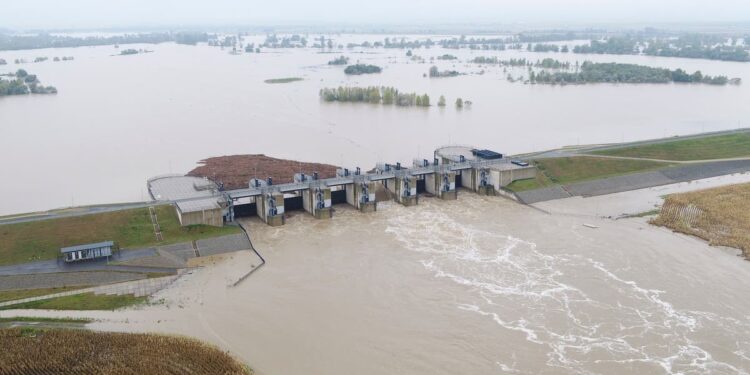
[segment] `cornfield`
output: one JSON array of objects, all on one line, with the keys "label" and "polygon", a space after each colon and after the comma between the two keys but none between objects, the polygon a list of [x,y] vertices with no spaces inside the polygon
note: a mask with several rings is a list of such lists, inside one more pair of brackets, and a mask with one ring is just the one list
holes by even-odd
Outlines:
[{"label": "cornfield", "polygon": [[746,258],[750,259],[750,183],[745,184],[732,185],[692,192],[669,195],[665,200],[658,216],[652,220],[652,224],[668,227],[678,232],[697,236],[706,240],[712,245],[727,246],[741,249]]},{"label": "cornfield", "polygon": [[0,330],[0,375],[31,374],[169,374],[251,374],[250,370],[227,354],[215,348],[193,339],[153,334],[110,333],[71,329],[48,329],[11,328]]}]

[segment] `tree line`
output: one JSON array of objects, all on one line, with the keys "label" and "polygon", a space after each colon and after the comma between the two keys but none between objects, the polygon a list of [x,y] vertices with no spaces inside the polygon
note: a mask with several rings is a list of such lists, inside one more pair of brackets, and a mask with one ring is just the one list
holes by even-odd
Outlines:
[{"label": "tree line", "polygon": [[319,95],[324,101],[331,102],[337,101],[340,102],[363,102],[386,105],[409,106],[415,106],[426,107],[430,106],[430,98],[427,94],[419,95],[415,93],[407,93],[399,92],[395,87],[379,87],[375,86],[365,87],[345,87],[341,86],[337,88],[324,88],[320,90]]},{"label": "tree line", "polygon": [[17,50],[51,48],[60,48],[90,46],[115,45],[124,44],[154,44],[166,42],[175,42],[185,44],[195,44],[199,42],[205,42],[209,39],[209,35],[204,33],[176,32],[178,33],[164,32],[162,33],[149,33],[127,34],[115,36],[102,37],[98,36],[76,37],[57,35],[53,35],[46,33],[41,33],[34,35],[12,35],[0,34],[0,50]]},{"label": "tree line", "polygon": [[614,83],[667,83],[671,82],[694,83],[700,83],[716,85],[725,85],[729,83],[740,84],[739,78],[730,80],[725,76],[714,76],[704,75],[699,71],[689,74],[681,69],[671,70],[663,68],[657,68],[633,64],[609,63],[594,63],[587,61],[580,65],[580,69],[575,72],[551,72],[543,71],[536,73],[530,70],[529,79],[531,83],[554,84]]}]

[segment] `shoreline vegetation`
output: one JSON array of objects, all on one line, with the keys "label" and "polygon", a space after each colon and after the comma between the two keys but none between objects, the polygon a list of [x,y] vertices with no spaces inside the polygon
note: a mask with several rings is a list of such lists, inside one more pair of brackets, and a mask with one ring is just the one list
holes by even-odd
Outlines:
[{"label": "shoreline vegetation", "polygon": [[729,78],[723,75],[715,76],[703,75],[699,70],[690,74],[682,69],[671,70],[664,68],[656,68],[644,65],[617,63],[596,63],[584,60],[583,64],[566,62],[550,58],[534,61],[524,58],[503,60],[496,57],[477,56],[468,62],[477,64],[488,65],[494,65],[513,68],[524,67],[528,68],[528,79],[524,81],[523,77],[515,78],[509,73],[508,78],[510,82],[521,81],[529,83],[550,84],[618,83],[700,83],[714,85],[741,84],[741,78]]},{"label": "shoreline vegetation", "polygon": [[375,86],[365,87],[340,87],[336,88],[324,88],[320,90],[319,94],[322,99],[327,102],[360,102],[387,105],[393,105],[405,107],[413,106],[426,107],[430,107],[430,98],[427,94],[419,95],[415,93],[403,93],[392,87],[379,87]]},{"label": "shoreline vegetation", "polygon": [[350,65],[345,68],[344,73],[348,75],[356,75],[369,74],[380,73],[382,72],[382,68],[378,66],[374,65],[362,64],[356,64],[354,65]]},{"label": "shoreline vegetation", "polygon": [[747,260],[750,260],[750,215],[750,183],[745,183],[683,193],[673,194],[666,197],[657,217],[653,218],[649,223],[669,228],[676,232],[696,236],[707,241],[713,246],[726,246],[740,249]]},{"label": "shoreline vegetation", "polygon": [[601,40],[591,40],[588,45],[575,46],[572,52],[582,54],[646,55],[651,56],[688,58],[729,61],[746,62],[750,61],[750,53],[748,49],[748,40],[744,39],[743,46],[737,45],[737,38],[728,38],[717,35],[703,34],[686,34],[673,38],[625,37],[611,37]]},{"label": "shoreline vegetation", "polygon": [[43,86],[36,75],[30,74],[23,69],[19,69],[14,73],[10,73],[5,76],[12,77],[7,80],[0,77],[0,97],[14,95],[39,94],[57,94],[57,89],[53,86]]},{"label": "shoreline vegetation", "polygon": [[0,352],[0,373],[18,373],[49,374],[60,373],[89,374],[119,373],[164,374],[168,373],[250,375],[254,372],[247,366],[216,347],[194,339],[186,337],[147,333],[121,333],[92,331],[84,329],[67,329],[20,327],[0,329],[0,345],[5,349]]},{"label": "shoreline vegetation", "polygon": [[155,44],[167,42],[175,42],[179,44],[195,45],[199,42],[207,42],[210,34],[204,33],[180,32],[175,33],[167,32],[163,33],[138,33],[104,37],[95,36],[77,37],[58,35],[53,35],[46,33],[41,33],[34,35],[10,35],[0,34],[0,51],[5,50],[22,50],[52,48],[62,48],[130,44]]},{"label": "shoreline vegetation", "polygon": [[264,80],[265,83],[270,84],[278,84],[295,82],[304,80],[303,78],[299,77],[287,77],[285,78],[280,78],[268,79]]}]

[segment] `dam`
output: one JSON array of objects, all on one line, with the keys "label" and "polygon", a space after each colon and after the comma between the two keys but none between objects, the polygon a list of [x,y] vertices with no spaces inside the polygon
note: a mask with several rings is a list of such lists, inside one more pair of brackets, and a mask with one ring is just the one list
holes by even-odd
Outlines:
[{"label": "dam", "polygon": [[512,160],[497,152],[466,146],[446,146],[435,150],[433,160],[415,159],[410,167],[402,166],[400,162],[392,163],[379,163],[371,170],[364,172],[359,168],[338,168],[336,176],[329,178],[319,178],[317,171],[310,174],[296,173],[292,183],[274,184],[272,178],[261,179],[255,178],[250,179],[246,188],[227,190],[221,189],[221,183],[204,178],[178,175],[167,175],[150,178],[147,183],[149,193],[155,201],[174,204],[180,221],[182,225],[204,224],[218,226],[234,221],[236,217],[257,216],[268,225],[279,226],[285,224],[284,212],[294,209],[303,209],[319,220],[333,218],[333,204],[346,203],[364,213],[376,211],[378,201],[393,200],[405,206],[413,206],[418,204],[420,196],[430,196],[447,200],[457,200],[459,187],[484,195],[497,195],[505,185],[517,180],[536,177],[536,168],[522,161]]}]

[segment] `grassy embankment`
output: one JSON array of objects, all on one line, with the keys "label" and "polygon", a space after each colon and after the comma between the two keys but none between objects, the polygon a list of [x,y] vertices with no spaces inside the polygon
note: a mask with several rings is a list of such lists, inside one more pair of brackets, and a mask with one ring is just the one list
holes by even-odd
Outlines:
[{"label": "grassy embankment", "polygon": [[4,348],[0,353],[0,373],[59,374],[102,374],[106,373],[153,374],[252,374],[252,370],[226,353],[214,347],[190,338],[152,334],[98,332],[78,329],[38,329],[25,327],[23,328],[0,329],[0,347]]},{"label": "grassy embankment", "polygon": [[6,265],[46,259],[54,259],[58,256],[60,247],[112,240],[121,248],[135,248],[183,242],[241,232],[235,226],[219,227],[200,225],[181,227],[174,208],[168,205],[155,207],[164,240],[157,243],[149,214],[148,208],[143,208],[23,223],[0,225],[0,265]]},{"label": "grassy embankment", "polygon": [[280,78],[268,79],[264,81],[264,82],[268,84],[272,84],[289,83],[303,80],[303,78],[297,77],[288,77],[286,78]]},{"label": "grassy embankment", "polygon": [[535,189],[558,184],[567,184],[608,177],[663,168],[672,165],[668,163],[643,160],[616,159],[581,156],[534,160],[538,172],[536,178],[516,181],[506,187],[513,191],[522,191]]},{"label": "grassy embankment", "polygon": [[637,146],[609,149],[591,152],[593,154],[611,156],[643,158],[650,159],[681,161],[706,160],[745,157],[750,157],[750,132],[739,133],[671,141]]},{"label": "grassy embankment", "polygon": [[34,289],[14,290],[10,290],[0,291],[0,302],[10,301],[32,297],[40,296],[58,293],[75,290],[79,289],[86,288],[86,286],[75,286],[71,287],[66,287],[48,288]]},{"label": "grassy embankment", "polygon": [[653,224],[667,227],[675,231],[696,236],[706,240],[713,245],[734,247],[742,250],[745,256],[750,260],[750,183],[745,183],[670,195],[666,197],[658,216],[650,222]]},{"label": "grassy embankment", "polygon": [[148,297],[136,297],[133,295],[97,295],[93,293],[85,293],[66,296],[23,303],[0,307],[0,310],[19,309],[37,309],[60,310],[113,310],[138,304],[145,303]]},{"label": "grassy embankment", "polygon": [[55,323],[70,324],[68,323],[77,324],[84,324],[89,323],[93,321],[92,319],[78,318],[60,318],[38,317],[11,317],[9,318],[0,318],[0,323],[16,323],[20,322],[35,323]]}]

